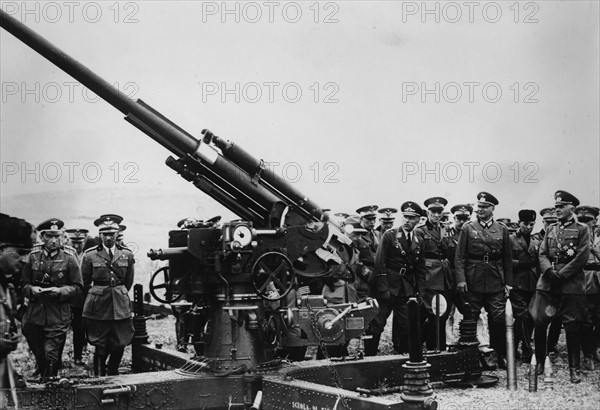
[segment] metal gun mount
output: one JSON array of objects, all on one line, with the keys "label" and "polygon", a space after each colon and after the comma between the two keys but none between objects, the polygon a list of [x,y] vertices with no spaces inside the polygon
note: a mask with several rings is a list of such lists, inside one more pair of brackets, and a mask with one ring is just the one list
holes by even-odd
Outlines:
[{"label": "metal gun mount", "polygon": [[[436,408],[431,389],[418,389],[430,380],[473,380],[481,376],[476,344],[466,338],[460,352],[429,355],[430,369],[421,357],[396,356],[284,369],[277,358],[310,345],[317,346],[326,354],[328,346],[344,345],[353,338],[360,338],[377,311],[377,304],[371,300],[360,303],[327,300],[319,293],[324,281],[352,278],[355,252],[349,239],[338,226],[329,220],[325,211],[273,172],[267,172],[263,163],[232,142],[223,140],[205,129],[199,141],[141,100],[133,101],[81,64],[5,12],[0,10],[0,26],[79,81],[125,115],[125,119],[178,157],[167,157],[166,164],[205,193],[242,218],[219,226],[209,223],[169,232],[169,248],[149,251],[149,258],[170,262],[152,276],[150,291],[157,298],[176,307],[183,315],[183,329],[197,349],[197,357],[150,346],[146,332],[141,286],[135,289],[135,335],[132,350],[132,367],[135,374],[72,382],[51,383],[46,387],[18,389],[20,408],[88,407],[125,408],[133,407],[198,408],[326,409],[341,408],[364,409]],[[401,403],[363,395],[376,392],[381,382],[394,387],[402,384],[408,378]],[[313,288],[309,294],[301,294],[299,287],[307,284]],[[413,346],[420,346],[418,332],[414,331]],[[8,407],[16,405],[6,393]],[[165,297],[158,294],[159,289],[165,289]]]}]

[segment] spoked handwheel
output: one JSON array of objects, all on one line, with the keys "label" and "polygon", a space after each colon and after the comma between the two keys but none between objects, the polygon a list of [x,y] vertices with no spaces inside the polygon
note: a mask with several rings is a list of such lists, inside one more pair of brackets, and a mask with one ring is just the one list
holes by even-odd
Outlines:
[{"label": "spoked handwheel", "polygon": [[277,301],[285,297],[293,287],[295,276],[295,272],[292,264],[287,256],[279,252],[267,252],[260,256],[255,262],[252,269],[252,281],[258,295],[262,298],[269,301]]},{"label": "spoked handwheel", "polygon": [[[180,299],[184,295],[181,293],[175,293],[170,290],[169,266],[164,266],[156,271],[151,277],[149,287],[150,292],[154,299],[161,303],[168,304],[175,302]],[[162,296],[156,292],[161,289],[165,289],[164,296]]]}]

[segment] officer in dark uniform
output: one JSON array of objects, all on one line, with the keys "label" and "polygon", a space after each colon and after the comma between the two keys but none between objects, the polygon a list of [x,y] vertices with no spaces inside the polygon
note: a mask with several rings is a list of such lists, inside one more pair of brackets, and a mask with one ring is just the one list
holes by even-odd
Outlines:
[{"label": "officer in dark uniform", "polygon": [[61,353],[65,344],[67,332],[71,321],[71,310],[70,305],[82,290],[82,277],[76,255],[68,248],[60,248],[60,240],[64,224],[61,220],[53,218],[42,223],[36,228],[41,234],[43,246],[38,247],[29,254],[22,274],[24,302],[27,307],[23,320],[23,332],[36,359],[38,371],[45,378],[57,376]]},{"label": "officer in dark uniform", "polygon": [[454,270],[455,253],[458,242],[459,235],[461,231],[464,224],[469,221],[473,212],[473,206],[466,204],[460,204],[452,207],[451,212],[454,216],[453,215],[454,222],[454,226],[449,229],[449,244],[448,242],[449,249],[448,254],[449,260],[451,264],[452,269]]},{"label": "officer in dark uniform", "polygon": [[[423,337],[429,350],[435,349],[439,334],[440,347],[442,351],[446,349],[445,336],[445,322],[451,310],[452,298],[452,292],[455,287],[454,275],[448,258],[450,237],[446,227],[440,223],[444,208],[447,204],[447,199],[440,197],[433,197],[426,200],[424,204],[427,210],[427,220],[424,226],[416,228],[414,233],[419,237],[421,244],[421,256],[424,261],[426,271],[425,288],[420,290],[423,297],[426,314],[426,321],[423,330]],[[444,313],[440,307],[441,315],[438,322],[432,302],[436,295],[440,295],[437,299],[441,304],[445,301],[447,306]]]},{"label": "officer in dark uniform", "polygon": [[360,217],[356,215],[352,215],[347,217],[344,223],[344,231],[352,241],[354,246],[358,253],[356,260],[352,267],[355,274],[355,279],[354,286],[356,290],[358,302],[362,302],[368,297],[375,297],[371,282],[373,278],[375,253],[371,250],[370,243],[363,237],[367,234],[367,230],[363,228],[360,222]]},{"label": "officer in dark uniform", "polygon": [[582,345],[582,349],[584,357],[583,370],[595,370],[594,359],[600,361],[600,357],[598,353],[598,348],[600,344],[600,238],[596,238],[594,234],[596,222],[599,212],[598,208],[589,206],[580,206],[575,209],[577,216],[579,222],[587,224],[590,230],[590,254],[587,262],[584,268],[585,281],[586,309],[585,319],[581,329]]},{"label": "officer in dark uniform", "polygon": [[361,226],[368,231],[364,238],[368,241],[371,248],[374,254],[376,252],[380,241],[380,233],[375,230],[375,226],[377,214],[376,213],[378,206],[376,205],[370,205],[359,208],[355,212],[360,216],[361,220]]},{"label": "officer in dark uniform", "polygon": [[[84,347],[87,345],[83,323],[82,313],[83,309],[83,291],[78,297],[73,300],[72,309],[72,320],[71,325],[73,332],[73,357],[75,365],[83,365],[82,355]],[[77,259],[80,266],[83,259],[84,246],[87,239],[89,231],[86,229],[67,229],[66,232],[73,247],[76,251]]]},{"label": "officer in dark uniform", "polygon": [[475,318],[479,315],[483,306],[488,313],[491,346],[497,351],[499,368],[506,368],[505,308],[506,296],[512,285],[512,256],[510,240],[507,227],[493,220],[493,213],[499,201],[491,194],[486,192],[480,192],[477,196],[478,201],[477,220],[468,222],[463,226],[459,238],[455,259],[457,290],[466,294],[466,299],[469,303]]},{"label": "officer in dark uniform", "polygon": [[[116,244],[116,238],[122,218],[116,215],[105,215],[94,222],[98,229],[103,244],[90,249],[85,252],[82,264],[83,284],[87,292],[83,310],[88,341],[91,345],[95,346],[94,363],[94,375],[118,375],[118,369],[125,347],[131,342],[134,332],[131,315],[131,303],[128,293],[132,286],[134,277],[134,260],[132,252],[125,248]],[[109,356],[107,367],[105,360]]]},{"label": "officer in dark uniform", "polygon": [[[557,346],[562,328],[562,322],[560,316],[555,316],[552,320],[548,329],[547,342],[547,351],[550,356],[555,356],[559,354]],[[556,211],[554,207],[549,207],[543,209],[539,212],[543,222],[543,228],[537,233],[532,235],[532,237],[541,243],[549,226],[557,222]]]},{"label": "officer in dark uniform", "polygon": [[370,324],[366,334],[373,336],[371,340],[365,340],[365,355],[376,355],[381,335],[385,327],[387,319],[392,312],[394,313],[393,320],[392,339],[395,350],[399,353],[408,352],[408,321],[406,304],[410,298],[416,296],[419,290],[423,288],[425,281],[425,267],[420,254],[421,250],[420,240],[414,231],[422,213],[421,207],[415,202],[410,201],[402,204],[403,223],[401,227],[388,230],[383,235],[375,257],[375,272],[373,283],[379,305],[379,313]]},{"label": "officer in dark uniform", "polygon": [[380,225],[375,229],[378,231],[380,239],[383,234],[387,230],[392,228],[395,221],[395,214],[399,211],[395,208],[389,208],[380,208],[377,212],[381,214],[380,219]]},{"label": "officer in dark uniform", "polygon": [[124,243],[124,232],[127,228],[127,226],[122,224],[119,224],[119,231],[117,234],[116,240],[116,244],[122,247],[126,247],[126,245]]},{"label": "officer in dark uniform", "polygon": [[536,328],[535,347],[537,360],[542,364],[546,354],[545,336],[546,329],[554,314],[558,315],[562,321],[565,329],[569,362],[570,378],[572,383],[581,383],[581,373],[580,358],[581,348],[580,331],[585,313],[585,281],[583,269],[588,260],[590,250],[590,241],[589,228],[584,224],[576,222],[574,215],[574,208],[579,205],[579,201],[576,197],[565,191],[556,191],[555,196],[555,204],[558,223],[549,226],[540,247],[539,257],[541,272],[536,288],[536,294],[530,308]]},{"label": "officer in dark uniform", "polygon": [[533,352],[531,341],[534,325],[528,310],[528,306],[534,294],[539,275],[539,265],[538,256],[540,241],[534,238],[531,233],[535,223],[537,213],[533,210],[524,209],[519,211],[519,230],[510,236],[513,256],[513,289],[510,294],[510,298],[514,312],[515,346],[517,350],[520,342],[522,343],[521,351],[523,363],[529,363]]},{"label": "officer in dark uniform", "polygon": [[[22,268],[26,257],[32,248],[31,225],[21,219],[0,214],[0,389],[7,389],[12,387],[10,381],[12,377],[19,378],[14,369],[9,354],[16,349],[20,338],[16,322],[17,296],[13,282]],[[0,395],[0,405],[3,399]]]}]

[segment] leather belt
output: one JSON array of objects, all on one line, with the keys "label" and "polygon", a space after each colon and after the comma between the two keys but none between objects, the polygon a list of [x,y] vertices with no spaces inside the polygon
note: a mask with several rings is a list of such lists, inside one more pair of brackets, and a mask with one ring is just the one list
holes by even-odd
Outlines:
[{"label": "leather belt", "polygon": [[502,258],[498,255],[494,255],[490,256],[489,254],[481,255],[476,255],[468,254],[468,259],[483,261],[486,263],[490,261],[497,261],[501,259]]},{"label": "leather belt", "polygon": [[443,256],[433,253],[425,253],[421,255],[423,256],[421,257],[428,259],[442,260],[447,259],[445,256]]},{"label": "leather belt", "polygon": [[120,281],[113,281],[115,280],[109,281],[111,280],[105,281],[95,281],[97,280],[93,281],[94,286],[108,286],[113,287],[118,286],[124,284]]}]

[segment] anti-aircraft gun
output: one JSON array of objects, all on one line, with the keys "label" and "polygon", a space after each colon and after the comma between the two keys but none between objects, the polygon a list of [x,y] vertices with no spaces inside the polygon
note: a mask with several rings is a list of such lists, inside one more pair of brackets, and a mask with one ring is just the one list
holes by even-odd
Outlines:
[{"label": "anti-aircraft gun", "polygon": [[[195,342],[203,344],[202,358],[191,359],[186,355],[167,352],[149,344],[142,309],[142,291],[137,287],[134,297],[136,330],[132,351],[132,367],[135,372],[156,371],[150,376],[135,374],[110,377],[98,382],[60,382],[49,389],[41,387],[14,390],[12,406],[24,408],[96,408],[100,405],[110,408],[146,407],[161,408],[251,408],[275,409],[292,408],[401,409],[408,403],[410,408],[436,408],[428,380],[470,380],[481,375],[476,353],[475,320],[465,321],[462,351],[455,353],[439,353],[423,358],[418,331],[414,331],[410,359],[405,356],[392,356],[290,369],[274,369],[273,359],[279,348],[318,345],[323,351],[329,345],[340,345],[361,336],[378,309],[375,302],[351,303],[346,300],[328,301],[318,293],[303,294],[296,292],[299,281],[349,279],[352,275],[353,252],[351,242],[337,225],[329,220],[325,211],[237,145],[218,137],[206,129],[198,140],[141,100],[133,101],[81,64],[0,9],[0,26],[59,67],[124,114],[126,120],[174,154],[165,161],[169,167],[241,218],[218,227],[208,224],[169,232],[169,248],[149,251],[150,258],[169,261],[169,266],[153,274],[151,292],[164,288],[170,296],[166,302],[177,303],[175,295],[185,295],[192,316],[191,327]],[[392,386],[404,384],[402,402],[397,403],[369,396],[377,392],[382,383]]]}]

